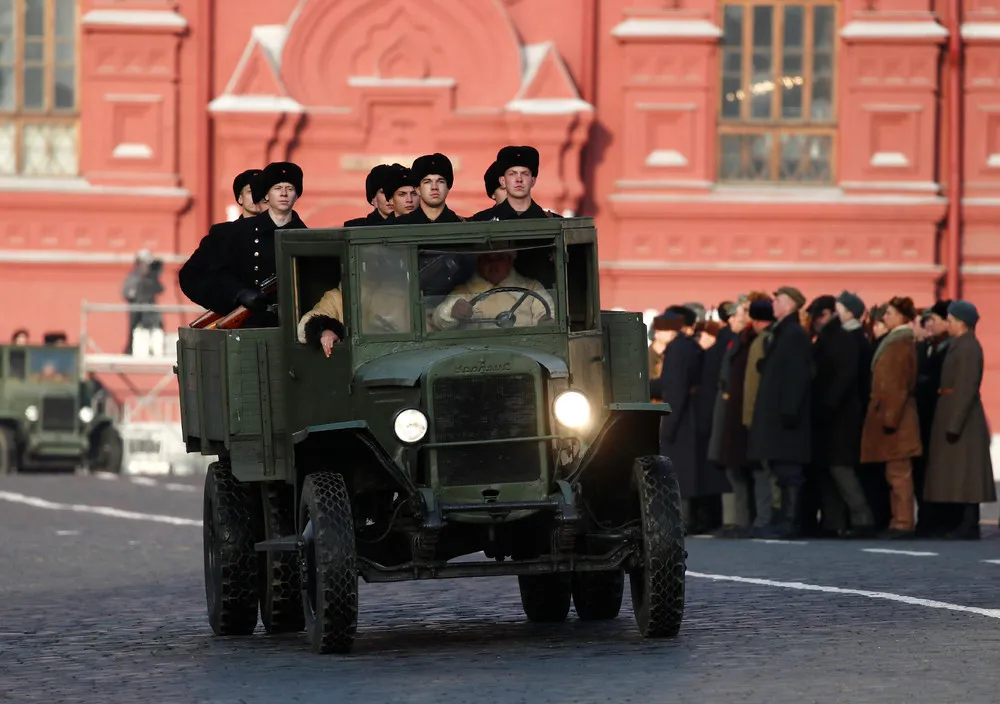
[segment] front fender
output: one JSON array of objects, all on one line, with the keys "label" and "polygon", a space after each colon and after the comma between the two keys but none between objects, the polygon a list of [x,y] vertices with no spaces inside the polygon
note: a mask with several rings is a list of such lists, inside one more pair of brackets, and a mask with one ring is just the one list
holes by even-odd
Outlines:
[{"label": "front fender", "polygon": [[619,514],[621,506],[632,503],[631,494],[633,490],[631,475],[634,460],[640,457],[660,454],[659,433],[661,419],[672,412],[668,404],[640,403],[609,404],[610,414],[604,424],[578,465],[568,478],[569,483],[579,486],[583,496],[593,514],[606,517]]}]

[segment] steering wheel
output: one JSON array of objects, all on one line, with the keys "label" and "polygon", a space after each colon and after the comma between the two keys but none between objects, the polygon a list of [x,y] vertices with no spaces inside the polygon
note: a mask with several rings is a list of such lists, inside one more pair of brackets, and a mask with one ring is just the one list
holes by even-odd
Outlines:
[{"label": "steering wheel", "polygon": [[478,294],[469,301],[470,305],[474,307],[478,302],[494,294],[503,292],[522,293],[522,295],[510,309],[499,314],[494,318],[472,318],[463,322],[473,323],[495,322],[499,328],[510,328],[514,326],[517,320],[515,313],[516,309],[530,296],[541,302],[545,310],[545,317],[551,319],[552,313],[549,303],[537,292],[526,288],[514,286],[503,286],[488,290]]}]

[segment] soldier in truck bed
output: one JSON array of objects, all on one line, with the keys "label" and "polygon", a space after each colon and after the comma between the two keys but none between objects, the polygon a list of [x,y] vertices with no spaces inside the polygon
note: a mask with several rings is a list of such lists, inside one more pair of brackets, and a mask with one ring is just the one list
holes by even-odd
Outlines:
[{"label": "soldier in truck bed", "polygon": [[264,168],[259,187],[267,198],[268,210],[256,216],[235,221],[225,230],[210,231],[179,272],[179,284],[184,294],[195,303],[220,315],[225,315],[242,305],[252,312],[243,327],[272,327],[278,325],[277,316],[267,308],[276,301],[276,295],[263,295],[260,291],[261,283],[275,275],[274,232],[278,229],[303,229],[307,227],[292,208],[302,192],[303,173],[298,166],[289,162],[275,162]]},{"label": "soldier in truck bed", "polygon": [[469,219],[476,221],[507,220],[522,218],[562,217],[556,214],[541,208],[531,197],[531,191],[537,179],[539,163],[539,153],[535,148],[528,146],[507,146],[499,150],[496,160],[496,168],[500,170],[499,183],[506,191],[507,198],[491,208],[478,212]]},{"label": "soldier in truck bed", "polygon": [[383,187],[386,174],[393,168],[389,165],[381,164],[372,168],[366,179],[366,200],[374,208],[367,216],[351,219],[344,222],[344,227],[356,227],[386,224],[386,220],[393,212],[393,206],[384,193]]}]

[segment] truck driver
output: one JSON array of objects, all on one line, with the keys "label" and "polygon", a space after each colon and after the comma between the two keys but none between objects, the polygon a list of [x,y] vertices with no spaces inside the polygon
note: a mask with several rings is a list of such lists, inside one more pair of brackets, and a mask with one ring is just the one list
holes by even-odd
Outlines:
[{"label": "truck driver", "polygon": [[492,320],[502,313],[511,310],[524,295],[524,291],[502,292],[484,297],[474,306],[468,301],[479,294],[501,287],[515,287],[533,291],[549,304],[548,313],[540,300],[532,295],[526,296],[515,311],[515,327],[535,326],[555,315],[555,304],[549,293],[539,281],[522,276],[512,267],[517,253],[513,251],[483,253],[477,257],[477,272],[468,281],[455,287],[451,293],[433,312],[432,323],[437,329],[452,329],[473,318],[474,311],[478,311],[478,319]]}]

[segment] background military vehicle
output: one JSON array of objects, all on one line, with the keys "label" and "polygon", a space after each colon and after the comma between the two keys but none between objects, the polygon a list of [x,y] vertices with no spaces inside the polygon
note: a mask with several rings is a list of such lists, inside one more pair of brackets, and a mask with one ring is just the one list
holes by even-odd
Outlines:
[{"label": "background military vehicle", "polygon": [[[217,634],[251,634],[259,617],[268,633],[306,629],[317,652],[348,652],[357,629],[358,576],[370,582],[517,574],[523,608],[530,621],[565,620],[572,601],[581,620],[617,618],[627,570],[638,629],[645,637],[676,635],[683,617],[686,557],[677,479],[667,458],[659,456],[658,427],[667,404],[650,404],[645,327],[638,313],[600,311],[596,235],[591,218],[287,231],[276,241],[281,328],[179,331],[177,369],[187,450],[219,457],[209,468],[204,491],[204,542],[207,604],[211,626]],[[508,258],[513,255],[514,285],[472,296],[472,319],[456,321],[452,285]],[[328,320],[302,321],[321,299],[329,312],[341,301],[343,329]],[[314,340],[325,326],[343,338],[328,357]],[[482,552],[487,560],[454,560]]]},{"label": "background military vehicle", "polygon": [[111,418],[105,411],[103,393],[92,380],[82,381],[80,375],[80,347],[60,344],[56,345],[0,345],[0,474],[37,469],[72,469],[82,465],[94,470],[121,472],[122,442]]}]

